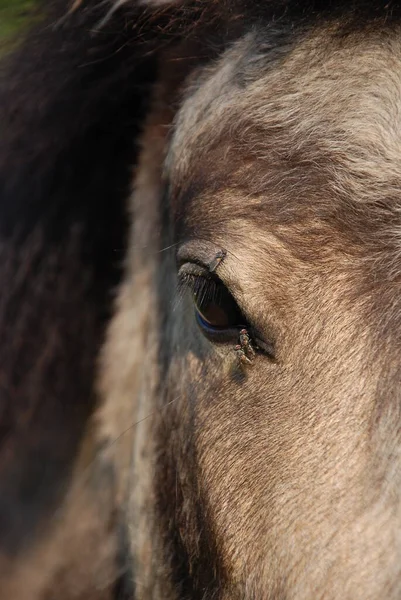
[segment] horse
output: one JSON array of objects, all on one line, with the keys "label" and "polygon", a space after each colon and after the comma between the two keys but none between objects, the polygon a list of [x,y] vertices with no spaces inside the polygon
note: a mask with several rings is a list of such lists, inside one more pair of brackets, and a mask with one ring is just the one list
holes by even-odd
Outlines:
[{"label": "horse", "polygon": [[401,484],[399,383],[401,174],[399,148],[401,81],[401,5],[397,2],[275,0],[249,3],[241,0],[158,1],[101,3],[81,0],[68,7],[57,2],[44,9],[23,44],[7,57],[0,96],[5,119],[0,165],[2,176],[0,232],[2,241],[1,367],[2,405],[0,558],[1,597],[17,599],[237,600],[394,599],[401,597]]}]

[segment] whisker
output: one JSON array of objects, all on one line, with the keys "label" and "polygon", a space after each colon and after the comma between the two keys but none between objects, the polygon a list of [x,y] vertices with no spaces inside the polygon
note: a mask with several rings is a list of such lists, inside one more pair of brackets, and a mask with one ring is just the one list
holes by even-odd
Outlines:
[{"label": "whisker", "polygon": [[130,431],[138,425],[166,409],[166,408],[170,406],[182,397],[182,394],[172,400],[162,407],[154,411],[128,427],[119,435],[111,442],[109,444],[104,450],[109,449],[119,441],[126,433]]},{"label": "whisker", "polygon": [[106,443],[96,454],[96,455],[79,475],[77,479],[76,485],[80,486],[84,484],[86,478],[90,476],[90,473],[93,468],[110,450],[114,446],[129,432],[139,425],[152,417],[156,416],[182,398],[182,394],[180,394],[163,406],[156,409],[138,421],[136,421],[123,430],[118,436],[109,442]]},{"label": "whisker", "polygon": [[175,243],[174,243],[161,249],[162,250],[159,250],[155,253],[161,253],[166,251],[174,247],[178,246],[181,242],[177,242]]}]

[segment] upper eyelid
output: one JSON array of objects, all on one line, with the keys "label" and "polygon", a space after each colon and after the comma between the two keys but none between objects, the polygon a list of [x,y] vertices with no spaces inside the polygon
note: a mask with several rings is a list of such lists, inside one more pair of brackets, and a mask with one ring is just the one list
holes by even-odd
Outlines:
[{"label": "upper eyelid", "polygon": [[[226,267],[226,259],[230,252],[222,246],[211,242],[207,240],[197,238],[182,242],[177,250],[176,259],[179,273],[184,265],[189,264],[194,267],[198,266],[200,270],[199,275],[204,276],[216,277],[227,289],[236,302],[241,311],[245,317],[248,313],[244,300],[246,295],[239,281],[232,277],[232,271]],[[185,285],[184,281],[180,282]]]},{"label": "upper eyelid", "polygon": [[[241,301],[238,297],[232,290],[225,280],[216,273],[212,273],[203,266],[201,266],[197,263],[187,263],[182,264],[178,273],[179,284],[193,290],[193,286],[190,285],[190,277],[202,277],[205,279],[210,279],[214,280],[221,285],[223,285],[236,303],[240,312],[241,312],[247,321],[249,320],[247,315],[247,311],[244,307]],[[190,270],[186,273],[181,271],[186,264],[190,264],[194,270],[191,274]],[[200,269],[199,273],[196,273],[196,266]]]},{"label": "upper eyelid", "polygon": [[[198,278],[201,279],[214,281],[217,284],[223,285],[238,304],[237,299],[231,290],[229,286],[218,274],[214,272],[210,272],[205,266],[197,263],[187,263],[182,264],[178,272],[178,277],[179,283],[186,286],[191,287],[190,282],[191,278],[194,279]],[[184,268],[188,265],[190,265],[190,268]]]},{"label": "upper eyelid", "polygon": [[190,284],[192,279],[199,277],[199,278],[203,277],[205,279],[210,278],[210,275],[208,271],[206,271],[205,267],[196,263],[184,263],[179,269],[177,274],[178,280],[180,285],[184,285],[191,288]]},{"label": "upper eyelid", "polygon": [[203,240],[191,240],[184,243],[178,248],[176,256],[177,263],[179,267],[187,262],[190,263],[197,264],[207,270],[211,274],[215,273],[217,268],[225,258],[228,252],[224,248]]}]

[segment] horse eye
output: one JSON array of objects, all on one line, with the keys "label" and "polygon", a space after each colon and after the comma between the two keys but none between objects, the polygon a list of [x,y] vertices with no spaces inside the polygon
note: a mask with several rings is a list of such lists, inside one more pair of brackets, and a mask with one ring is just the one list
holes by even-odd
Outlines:
[{"label": "horse eye", "polygon": [[192,278],[191,286],[192,290],[196,313],[198,323],[205,332],[210,334],[226,332],[235,330],[236,335],[238,330],[242,327],[246,326],[246,321],[241,312],[236,302],[224,284],[218,278],[202,277],[197,276]]},{"label": "horse eye", "polygon": [[212,341],[218,343],[233,343],[237,344],[240,340],[241,330],[245,329],[252,334],[252,340],[255,350],[264,354],[270,358],[274,358],[274,345],[272,341],[263,339],[256,329],[252,326],[244,316],[236,301],[222,281],[214,274],[207,273],[205,269],[197,265],[186,263],[179,269],[179,284],[191,290],[195,309],[196,320],[203,334]]}]

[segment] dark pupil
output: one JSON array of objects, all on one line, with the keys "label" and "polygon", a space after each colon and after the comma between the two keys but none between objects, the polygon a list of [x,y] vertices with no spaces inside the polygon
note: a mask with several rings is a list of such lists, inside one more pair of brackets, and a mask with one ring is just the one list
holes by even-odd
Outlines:
[{"label": "dark pupil", "polygon": [[215,328],[226,329],[232,327],[238,327],[242,325],[244,320],[238,307],[234,299],[223,284],[217,280],[205,280],[204,285],[200,285],[199,288],[194,290],[194,299],[197,310],[204,321],[210,326]]}]

